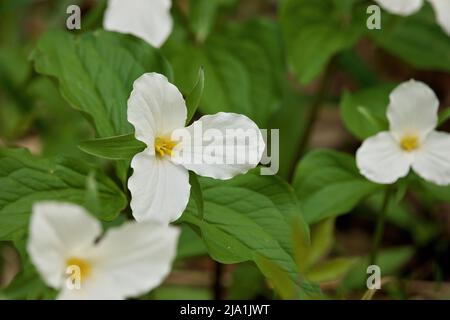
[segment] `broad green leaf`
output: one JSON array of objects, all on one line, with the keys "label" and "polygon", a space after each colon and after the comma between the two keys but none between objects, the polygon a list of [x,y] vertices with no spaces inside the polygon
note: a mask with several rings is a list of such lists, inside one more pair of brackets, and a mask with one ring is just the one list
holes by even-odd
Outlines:
[{"label": "broad green leaf", "polygon": [[203,67],[202,69],[201,67],[198,73],[198,78],[196,83],[190,94],[187,96],[186,100],[186,104],[188,112],[186,123],[187,125],[190,124],[190,123],[198,108],[202,97],[205,83],[205,79]]},{"label": "broad green leaf", "polygon": [[129,160],[138,153],[143,151],[146,147],[146,146],[143,142],[136,140],[134,134],[128,134],[124,135],[106,138],[95,139],[82,142],[79,144],[79,148],[83,151],[89,154],[102,158],[114,160]]},{"label": "broad green leaf", "polygon": [[[103,138],[132,133],[133,129],[127,120],[127,101],[132,89],[133,82],[144,73],[155,72],[170,75],[171,71],[170,67],[159,52],[144,41],[131,36],[105,31],[97,31],[76,36],[60,31],[49,31],[42,36],[32,56],[37,72],[54,78],[58,81],[61,94],[73,108],[80,111],[96,128],[97,136]],[[125,184],[129,163],[121,160],[117,165],[117,173],[121,181]]]},{"label": "broad green leaf", "polygon": [[436,18],[431,8],[428,4],[418,13],[408,17],[402,17],[391,15],[383,11],[382,19],[383,27],[382,32],[374,31],[370,32],[370,35],[379,46],[417,68],[425,70],[450,71],[450,42],[448,37],[436,22]]},{"label": "broad green leaf", "polygon": [[337,280],[345,276],[349,272],[352,267],[357,261],[357,259],[347,258],[336,258],[334,259],[327,260],[313,267],[305,276],[308,280],[319,283]]},{"label": "broad green leaf", "polygon": [[164,52],[173,66],[175,77],[175,83],[185,94],[191,91],[192,85],[196,80],[199,68],[204,67],[206,82],[199,110],[205,114],[214,114],[221,111],[245,114],[262,127],[267,123],[271,115],[279,106],[284,63],[278,28],[276,24],[268,20],[259,19],[246,22],[237,22],[229,23],[211,36],[202,44],[192,43],[189,37],[180,29],[175,30],[164,48]]},{"label": "broad green leaf", "polygon": [[281,22],[289,63],[300,82],[306,84],[316,78],[326,67],[331,58],[339,52],[349,48],[355,44],[364,32],[366,27],[365,5],[355,5],[356,1],[350,0],[285,0],[281,6],[279,16]]},{"label": "broad green leaf", "polygon": [[293,191],[285,182],[274,176],[259,176],[256,170],[245,175],[239,176],[227,181],[219,181],[205,178],[199,179],[202,187],[204,203],[204,219],[199,219],[194,200],[190,202],[186,211],[180,220],[193,226],[200,234],[212,258],[222,263],[237,263],[247,261],[255,261],[257,253],[275,263],[289,275],[292,281],[296,281],[298,277],[297,267],[294,261],[290,225],[294,218],[302,219],[297,200]]},{"label": "broad green leaf", "polygon": [[169,73],[169,67],[160,53],[142,40],[126,35],[103,31],[98,31],[84,34],[78,37],[62,31],[50,31],[42,36],[32,56],[36,71],[42,74],[56,78],[63,96],[73,107],[85,114],[95,126],[98,136],[102,138],[126,134],[134,132],[127,120],[127,101],[132,89],[133,82],[144,73],[148,72]]},{"label": "broad green leaf", "polygon": [[285,271],[272,261],[259,254],[256,254],[255,261],[256,264],[264,275],[271,281],[274,287],[275,291],[279,294],[281,298],[286,300],[295,298],[296,292],[296,287],[291,278]]},{"label": "broad green leaf", "polygon": [[82,114],[71,108],[69,104],[62,98],[56,83],[45,76],[41,76],[35,75],[27,87],[26,93],[33,101],[33,111],[28,113],[32,116],[35,122],[39,127],[39,135],[42,140],[42,154],[49,157],[62,155],[70,157],[89,159],[93,165],[96,160],[81,151],[78,147],[79,141],[90,139],[92,135],[92,129],[89,123],[83,118]]},{"label": "broad green leaf", "polygon": [[388,130],[388,124],[386,116],[386,110],[389,103],[389,96],[396,85],[391,84],[384,84],[371,88],[370,88],[354,93],[345,92],[342,98],[340,106],[342,118],[347,129],[358,138],[362,140],[374,135],[378,132]]},{"label": "broad green leaf", "polygon": [[[86,188],[90,173],[94,169],[79,160],[65,159],[48,160],[32,156],[26,149],[0,149],[0,183],[2,187],[0,191],[0,240],[11,240],[26,232],[32,205],[36,202],[46,200],[69,202],[85,205],[86,198],[88,190]],[[95,177],[97,186],[98,197],[102,210],[98,217],[103,220],[113,220],[127,204],[125,196],[110,179],[100,173],[96,173]]]},{"label": "broad green leaf", "polygon": [[299,199],[302,212],[304,212],[306,221],[311,224],[326,218],[335,216],[349,212],[363,199],[369,195],[383,188],[383,186],[368,181],[360,175],[356,166],[354,158],[347,154],[335,151],[327,150],[317,150],[310,153],[301,160],[297,168],[293,185]]}]

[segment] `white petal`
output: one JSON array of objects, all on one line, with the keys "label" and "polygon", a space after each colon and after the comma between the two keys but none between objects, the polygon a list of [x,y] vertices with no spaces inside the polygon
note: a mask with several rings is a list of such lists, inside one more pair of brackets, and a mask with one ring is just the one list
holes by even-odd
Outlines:
[{"label": "white petal", "polygon": [[[176,147],[172,160],[202,176],[225,180],[244,173],[257,166],[261,159],[265,144],[260,130],[256,124],[246,116],[232,113],[224,113],[222,112],[215,115],[210,115],[204,116],[183,131],[179,129],[172,134],[184,137]],[[185,138],[190,136],[190,140]],[[176,136],[173,140],[177,140]]]},{"label": "white petal", "polygon": [[428,136],[421,147],[416,153],[416,157],[412,166],[415,172],[424,179],[439,185],[450,185],[450,134],[442,132],[433,131]]},{"label": "white petal", "polygon": [[408,16],[415,13],[419,11],[423,4],[423,0],[375,0],[379,5],[387,11],[393,14],[405,16]]},{"label": "white petal", "polygon": [[159,48],[166,40],[172,31],[173,23],[170,13],[171,4],[171,0],[109,0],[104,19],[104,27],[106,30],[115,31],[122,33],[129,33],[143,39],[153,46]]},{"label": "white petal", "polygon": [[[167,225],[148,222],[140,223],[127,223],[117,228],[112,229],[106,233],[104,237],[97,246],[94,251],[96,262],[96,273],[100,274],[102,278],[106,277],[108,282],[107,287],[113,287],[114,295],[118,295],[123,298],[135,297],[148,292],[159,285],[166,277],[169,273],[176,254],[177,243],[179,235],[179,231],[177,228]],[[105,284],[105,280],[97,284],[100,286]],[[96,282],[88,284],[93,288]],[[95,291],[102,292],[101,288]]]},{"label": "white petal", "polygon": [[409,171],[412,160],[412,155],[402,151],[399,145],[392,135],[388,132],[382,132],[365,140],[362,145],[358,150],[356,154],[356,160],[360,173],[370,180],[377,183],[384,184],[391,184],[397,181],[398,179],[407,175]]},{"label": "white petal", "polygon": [[390,95],[390,103],[388,107],[387,114],[389,121],[391,130],[397,139],[401,139],[406,134],[416,134],[422,139],[437,126],[438,116],[439,101],[432,89],[422,82],[411,80],[398,86]]},{"label": "white petal", "polygon": [[450,36],[450,1],[448,0],[429,0],[431,3],[436,13],[438,23],[439,23],[446,33]]},{"label": "white petal", "polygon": [[42,202],[34,205],[30,222],[30,228],[27,249],[33,263],[47,284],[54,288],[60,287],[64,278],[66,260],[92,246],[97,237],[99,237],[102,231],[100,223],[96,219],[92,217],[81,207],[76,205],[70,204],[51,202]]},{"label": "white petal", "polygon": [[111,281],[111,278],[106,275],[96,275],[96,278],[89,278],[84,282],[82,282],[80,289],[69,289],[68,287],[64,286],[60,292],[57,297],[58,300],[123,300],[124,296],[120,294],[120,292],[115,286],[113,281]]},{"label": "white petal", "polygon": [[150,155],[148,151],[145,151],[136,155],[133,159],[131,165],[134,170],[133,174],[128,181],[128,187],[132,195],[131,206],[133,215],[137,221],[147,220],[165,223],[177,220],[181,215],[185,209],[189,200],[190,191],[189,174],[187,170],[181,166],[174,164],[170,160]]},{"label": "white petal", "polygon": [[154,141],[157,136],[169,136],[174,129],[183,128],[187,117],[187,110],[185,102],[182,95],[178,89],[168,81],[166,77],[160,74],[154,73],[148,73],[143,75],[134,82],[132,93],[128,101],[128,120],[135,128],[136,132],[135,134],[137,139],[147,144],[150,149],[154,151]]}]

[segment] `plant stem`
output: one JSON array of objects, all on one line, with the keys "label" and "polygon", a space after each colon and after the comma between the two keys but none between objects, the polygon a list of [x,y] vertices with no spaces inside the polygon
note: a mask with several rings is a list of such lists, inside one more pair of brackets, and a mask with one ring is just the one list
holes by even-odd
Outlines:
[{"label": "plant stem", "polygon": [[319,88],[316,95],[314,97],[308,112],[306,122],[305,120],[306,125],[302,136],[297,149],[293,158],[294,160],[289,171],[289,181],[292,181],[297,163],[303,155],[307,149],[312,132],[315,123],[321,107],[326,99],[326,95],[331,83],[333,77],[334,71],[334,59],[332,59],[328,65],[326,69],[325,73],[319,85]]},{"label": "plant stem", "polygon": [[223,270],[223,266],[220,262],[215,262],[214,269],[214,278],[213,287],[214,299],[217,300],[223,300],[224,298],[223,293],[222,280]]},{"label": "plant stem", "polygon": [[377,261],[377,257],[382,238],[383,237],[385,221],[390,200],[392,192],[392,188],[387,188],[385,192],[384,198],[380,213],[379,213],[375,230],[370,258],[370,265],[374,265]]}]

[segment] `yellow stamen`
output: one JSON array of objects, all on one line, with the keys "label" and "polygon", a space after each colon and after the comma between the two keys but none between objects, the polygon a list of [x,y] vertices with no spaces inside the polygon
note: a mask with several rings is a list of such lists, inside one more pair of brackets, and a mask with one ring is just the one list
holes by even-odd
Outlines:
[{"label": "yellow stamen", "polygon": [[165,154],[171,156],[173,151],[173,149],[177,144],[177,142],[175,142],[167,138],[163,138],[157,137],[155,140],[155,152],[161,156],[162,158]]},{"label": "yellow stamen", "polygon": [[82,279],[85,278],[90,275],[91,271],[91,266],[89,262],[83,259],[73,257],[68,259],[67,259],[66,263],[67,267],[78,267],[80,272],[80,276]]},{"label": "yellow stamen", "polygon": [[418,148],[419,146],[419,140],[417,136],[415,135],[406,135],[401,139],[400,144],[402,149],[409,152],[414,150]]}]

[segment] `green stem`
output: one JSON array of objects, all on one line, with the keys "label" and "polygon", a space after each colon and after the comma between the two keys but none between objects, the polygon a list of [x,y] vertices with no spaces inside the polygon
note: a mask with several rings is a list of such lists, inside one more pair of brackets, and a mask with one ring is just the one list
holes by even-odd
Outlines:
[{"label": "green stem", "polygon": [[292,181],[297,163],[303,155],[307,149],[312,132],[321,107],[326,99],[328,90],[332,81],[334,73],[334,59],[332,59],[328,65],[326,69],[325,73],[320,83],[317,93],[314,97],[311,106],[307,115],[306,126],[303,132],[302,137],[298,145],[298,147],[293,158],[294,160],[289,171],[289,181]]},{"label": "green stem", "polygon": [[380,213],[379,213],[375,230],[370,258],[370,265],[376,264],[377,260],[378,253],[381,243],[383,237],[384,229],[385,222],[392,192],[392,188],[388,188],[385,193],[383,202]]}]

